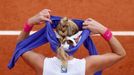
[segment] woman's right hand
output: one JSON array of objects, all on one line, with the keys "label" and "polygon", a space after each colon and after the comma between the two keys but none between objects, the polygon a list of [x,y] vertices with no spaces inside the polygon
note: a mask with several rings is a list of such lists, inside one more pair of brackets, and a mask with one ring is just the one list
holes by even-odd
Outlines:
[{"label": "woman's right hand", "polygon": [[34,16],[28,19],[28,24],[31,25],[40,24],[42,22],[47,21],[51,23],[52,21],[50,19],[50,11],[52,10],[46,9],[43,10]]}]

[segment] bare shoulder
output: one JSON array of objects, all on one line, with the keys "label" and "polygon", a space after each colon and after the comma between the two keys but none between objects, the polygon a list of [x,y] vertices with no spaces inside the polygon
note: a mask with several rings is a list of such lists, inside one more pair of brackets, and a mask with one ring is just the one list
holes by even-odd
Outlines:
[{"label": "bare shoulder", "polygon": [[93,73],[97,72],[98,71],[102,70],[111,66],[117,62],[122,59],[122,57],[114,53],[104,53],[106,54],[99,55],[95,55],[89,56],[85,58],[86,60],[86,71]]}]

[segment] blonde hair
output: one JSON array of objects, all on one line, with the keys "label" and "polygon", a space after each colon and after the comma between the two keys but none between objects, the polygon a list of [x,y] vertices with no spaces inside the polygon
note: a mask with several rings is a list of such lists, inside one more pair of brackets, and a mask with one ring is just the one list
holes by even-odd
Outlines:
[{"label": "blonde hair", "polygon": [[[66,40],[66,36],[70,36],[73,35],[79,31],[77,30],[79,30],[77,25],[71,20],[66,17],[62,18],[60,22],[56,28],[56,32],[62,37],[60,38],[59,39],[60,43],[64,43]],[[62,65],[67,68],[67,61],[68,55],[64,50],[62,47],[58,47],[60,48],[57,48],[57,52],[60,57],[61,61],[62,61]]]}]

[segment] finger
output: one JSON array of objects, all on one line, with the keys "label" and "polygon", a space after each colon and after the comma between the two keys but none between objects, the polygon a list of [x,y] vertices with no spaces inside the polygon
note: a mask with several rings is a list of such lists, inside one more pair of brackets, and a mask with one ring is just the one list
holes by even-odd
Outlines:
[{"label": "finger", "polygon": [[50,13],[48,13],[47,17],[50,19]]},{"label": "finger", "polygon": [[86,21],[83,23],[83,26],[88,26],[90,23]]},{"label": "finger", "polygon": [[50,15],[50,12],[49,12],[45,10],[40,12],[42,13],[40,14],[48,14],[49,13]]},{"label": "finger", "polygon": [[92,21],[92,19],[88,18],[87,17],[86,21]]},{"label": "finger", "polygon": [[47,18],[44,20],[47,21],[51,23],[53,22],[49,19]]},{"label": "finger", "polygon": [[84,25],[85,25],[85,22],[81,23]]},{"label": "finger", "polygon": [[48,18],[50,18],[50,13],[48,12],[42,12],[42,16],[44,16]]},{"label": "finger", "polygon": [[44,11],[52,12],[51,11],[50,9],[44,9]]},{"label": "finger", "polygon": [[52,11],[50,10],[46,10],[42,11],[42,13],[50,13]]},{"label": "finger", "polygon": [[81,28],[85,29],[88,29],[88,26],[84,26]]},{"label": "finger", "polygon": [[42,21],[38,23],[40,25],[44,23],[44,21]]},{"label": "finger", "polygon": [[51,10],[49,9],[45,9],[40,12],[42,12],[46,11],[44,12],[48,11],[46,12],[51,12]]},{"label": "finger", "polygon": [[43,16],[42,15],[41,20],[47,21],[51,23],[53,22],[50,20],[50,19]]},{"label": "finger", "polygon": [[50,14],[49,13],[44,15],[43,16],[50,19]]},{"label": "finger", "polygon": [[50,14],[48,13],[44,13],[42,12],[40,16],[47,17],[45,18],[50,18]]},{"label": "finger", "polygon": [[87,18],[86,20],[91,21],[95,20],[92,18]]},{"label": "finger", "polygon": [[45,9],[40,12],[42,13],[50,13],[52,11],[49,9]]},{"label": "finger", "polygon": [[89,26],[85,23],[83,23],[83,26]]}]

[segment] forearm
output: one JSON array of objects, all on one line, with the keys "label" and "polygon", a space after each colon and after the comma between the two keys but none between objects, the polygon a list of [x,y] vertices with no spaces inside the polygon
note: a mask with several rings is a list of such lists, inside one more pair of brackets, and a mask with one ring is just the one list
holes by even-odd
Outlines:
[{"label": "forearm", "polygon": [[[24,28],[23,28],[20,34],[17,39],[17,43],[23,40],[29,36],[30,32],[29,30],[29,32],[25,32]],[[31,21],[29,19],[27,23],[28,23],[28,25],[32,26]]]},{"label": "forearm", "polygon": [[86,59],[91,66],[90,71],[92,71],[94,73],[101,70],[106,68],[114,64],[121,59],[126,55],[126,53],[124,49],[118,40],[114,37],[110,31],[111,30],[109,30],[104,26],[100,23],[92,19],[87,19],[84,23],[84,24],[83,28],[86,29],[90,29],[93,33],[97,34],[101,34],[101,35],[108,43],[111,48],[112,52],[103,54],[102,55],[98,55],[90,56],[90,57]]},{"label": "forearm", "polygon": [[23,40],[28,37],[30,32],[29,33],[25,32],[24,31],[23,29],[17,39],[17,43]]},{"label": "forearm", "polygon": [[112,52],[117,54],[122,57],[124,57],[126,54],[125,50],[117,39],[113,36],[112,37],[108,42],[112,50]]},{"label": "forearm", "polygon": [[[114,38],[113,34],[110,40],[107,40],[108,43],[112,50],[112,53],[114,53],[122,57],[126,55],[125,49],[123,47],[120,43],[116,38],[115,36]],[[102,29],[100,31],[101,34],[105,34],[103,33],[105,32],[107,28],[106,27],[102,27]]]},{"label": "forearm", "polygon": [[[40,23],[40,22],[49,21],[47,22],[52,22],[50,19],[50,13],[48,13],[52,10],[46,9],[43,10],[36,15],[28,19],[28,20],[27,24],[33,26]],[[29,36],[30,31],[29,30],[27,31],[26,29],[26,31],[23,29],[17,39],[17,42],[19,42],[23,40]],[[28,31],[29,31],[29,32],[28,33]]]}]

